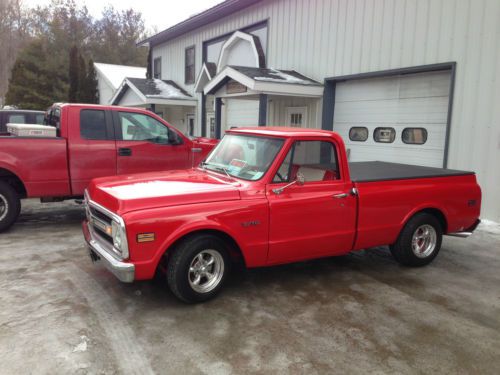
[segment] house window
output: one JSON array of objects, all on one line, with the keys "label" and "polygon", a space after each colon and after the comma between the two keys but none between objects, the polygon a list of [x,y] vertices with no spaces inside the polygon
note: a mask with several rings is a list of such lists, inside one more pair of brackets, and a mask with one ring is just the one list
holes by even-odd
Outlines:
[{"label": "house window", "polygon": [[186,48],[185,53],[185,83],[188,84],[193,84],[195,80],[195,47],[194,46]]},{"label": "house window", "polygon": [[159,58],[155,58],[153,64],[153,78],[157,79],[161,79],[161,57],[157,57]]},{"label": "house window", "polygon": [[402,141],[406,144],[412,144],[421,145],[427,142],[427,130],[424,128],[405,128],[402,133]]},{"label": "house window", "polygon": [[367,140],[368,138],[368,128],[364,127],[352,127],[349,131],[349,139],[352,141],[363,142]]},{"label": "house window", "polygon": [[293,127],[307,127],[307,108],[305,107],[287,107],[286,110],[287,121],[287,125]]},{"label": "house window", "polygon": [[394,142],[396,133],[394,128],[388,127],[377,127],[374,131],[373,137],[375,142],[382,143],[392,143]]}]

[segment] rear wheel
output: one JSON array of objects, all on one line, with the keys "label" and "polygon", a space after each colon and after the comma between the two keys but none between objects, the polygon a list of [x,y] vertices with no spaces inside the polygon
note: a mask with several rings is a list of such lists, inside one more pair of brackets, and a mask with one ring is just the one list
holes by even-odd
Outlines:
[{"label": "rear wheel", "polygon": [[176,296],[183,301],[189,303],[193,303],[205,301],[211,299],[219,292],[222,287],[230,268],[230,260],[228,254],[228,249],[226,243],[219,238],[215,236],[207,234],[201,234],[186,239],[180,243],[173,249],[173,253],[168,262],[167,269],[167,279],[169,287]]},{"label": "rear wheel", "polygon": [[390,247],[391,252],[396,260],[400,263],[407,266],[423,266],[429,264],[437,255],[440,249],[442,241],[442,228],[440,222],[432,215],[425,213],[418,213],[410,219],[401,232],[395,244]]},{"label": "rear wheel", "polygon": [[17,193],[12,186],[4,181],[0,181],[0,232],[7,230],[17,219],[19,215],[21,206],[19,197]]}]

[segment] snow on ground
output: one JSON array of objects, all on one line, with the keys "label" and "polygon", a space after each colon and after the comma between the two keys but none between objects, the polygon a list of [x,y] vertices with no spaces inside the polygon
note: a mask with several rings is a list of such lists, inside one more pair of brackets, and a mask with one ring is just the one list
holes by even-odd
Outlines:
[{"label": "snow on ground", "polygon": [[154,97],[172,99],[192,99],[192,97],[188,96],[183,93],[177,88],[159,79],[154,79],[154,80],[156,87],[160,92],[159,94],[151,95],[146,95],[149,97]]},{"label": "snow on ground", "polygon": [[479,229],[487,232],[491,234],[500,235],[500,223],[495,222],[490,220],[484,219],[485,220],[481,220],[481,222],[478,228]]},{"label": "snow on ground", "polygon": [[276,78],[266,77],[255,77],[254,79],[258,81],[266,81],[283,83],[285,81],[286,83],[297,84],[311,85],[315,85],[318,83],[307,80],[302,79],[286,73],[273,69],[271,70],[273,71],[268,74],[276,76]]}]

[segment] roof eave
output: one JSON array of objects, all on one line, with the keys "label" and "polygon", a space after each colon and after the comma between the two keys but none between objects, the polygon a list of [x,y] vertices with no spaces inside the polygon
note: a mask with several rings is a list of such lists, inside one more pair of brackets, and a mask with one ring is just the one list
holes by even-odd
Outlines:
[{"label": "roof eave", "polygon": [[153,46],[175,38],[193,30],[197,29],[213,22],[218,21],[222,18],[262,1],[263,0],[227,0],[219,4],[185,20],[159,33],[140,41],[135,45],[140,46]]}]

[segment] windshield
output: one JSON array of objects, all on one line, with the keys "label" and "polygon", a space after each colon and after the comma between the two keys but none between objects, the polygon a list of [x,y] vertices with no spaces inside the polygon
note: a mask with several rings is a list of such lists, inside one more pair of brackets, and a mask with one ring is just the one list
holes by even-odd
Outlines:
[{"label": "windshield", "polygon": [[226,174],[230,176],[253,181],[258,180],[266,173],[282,146],[284,141],[280,139],[241,135],[227,134],[212,152],[201,166],[204,168]]}]

